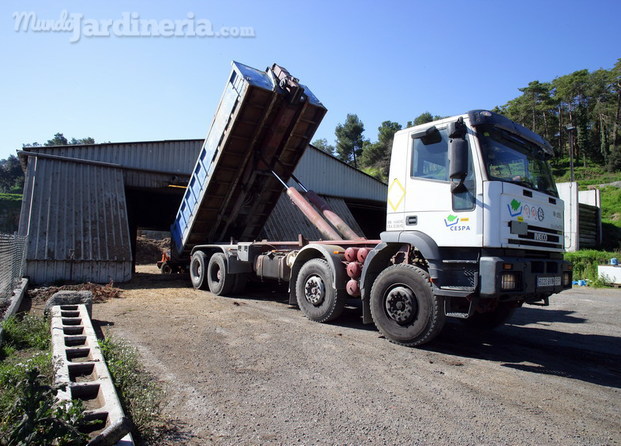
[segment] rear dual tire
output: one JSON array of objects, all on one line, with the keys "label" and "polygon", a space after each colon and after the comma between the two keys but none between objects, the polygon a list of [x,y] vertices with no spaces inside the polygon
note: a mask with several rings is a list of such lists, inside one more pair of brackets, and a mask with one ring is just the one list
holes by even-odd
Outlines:
[{"label": "rear dual tire", "polygon": [[248,275],[243,273],[239,274],[231,274],[228,269],[228,264],[227,259],[224,253],[215,253],[209,259],[203,251],[196,251],[192,256],[190,266],[190,275],[193,287],[202,290],[208,290],[214,294],[219,296],[223,296],[240,293],[244,289],[248,279]]}]

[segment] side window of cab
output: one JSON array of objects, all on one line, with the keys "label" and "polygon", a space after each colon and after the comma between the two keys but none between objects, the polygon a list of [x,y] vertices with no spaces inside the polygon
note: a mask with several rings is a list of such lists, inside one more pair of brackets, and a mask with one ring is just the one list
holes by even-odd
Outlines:
[{"label": "side window of cab", "polygon": [[447,128],[439,129],[435,127],[431,127],[425,131],[413,134],[413,151],[411,171],[411,176],[417,178],[449,182],[448,139]]}]

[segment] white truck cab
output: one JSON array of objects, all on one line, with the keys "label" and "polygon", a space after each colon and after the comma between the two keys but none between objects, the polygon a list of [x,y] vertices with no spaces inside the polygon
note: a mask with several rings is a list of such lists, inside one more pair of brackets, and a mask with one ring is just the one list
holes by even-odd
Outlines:
[{"label": "white truck cab", "polygon": [[546,302],[549,296],[571,286],[571,267],[563,258],[563,202],[559,198],[547,160],[554,154],[551,145],[531,131],[498,114],[482,110],[476,110],[465,114],[402,130],[395,135],[391,159],[387,205],[387,226],[381,238],[387,245],[385,249],[405,244],[417,251],[422,267],[428,271],[435,295],[444,296],[446,316],[487,319],[486,324],[504,321],[510,310],[524,303]]}]

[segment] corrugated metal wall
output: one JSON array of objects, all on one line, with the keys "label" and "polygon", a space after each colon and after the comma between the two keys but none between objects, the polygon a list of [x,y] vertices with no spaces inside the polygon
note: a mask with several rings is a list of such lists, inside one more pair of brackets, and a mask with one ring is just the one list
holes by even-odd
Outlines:
[{"label": "corrugated metal wall", "polygon": [[122,171],[118,169],[42,158],[29,157],[27,177],[20,226],[20,234],[28,234],[28,243],[26,253],[26,273],[34,283],[45,283],[58,280],[106,282],[113,281],[125,281],[131,278],[132,258]]},{"label": "corrugated metal wall", "polygon": [[[259,237],[270,240],[296,241],[299,234],[303,235],[307,240],[319,240],[323,238],[320,233],[291,201],[287,195],[283,194],[272,212]],[[333,211],[339,215],[358,235],[364,236],[363,232],[356,221],[351,212],[342,198],[324,197]]]},{"label": "corrugated metal wall", "polygon": [[[331,156],[313,147],[309,147],[305,152],[293,174],[308,188],[320,194],[346,198],[369,200],[385,202],[387,194],[387,186],[375,179],[343,163]],[[290,181],[291,186],[295,184]]]}]

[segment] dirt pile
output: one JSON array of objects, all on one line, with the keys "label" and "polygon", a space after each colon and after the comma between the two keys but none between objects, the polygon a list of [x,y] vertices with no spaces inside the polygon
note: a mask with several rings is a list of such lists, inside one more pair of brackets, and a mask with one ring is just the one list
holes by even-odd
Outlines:
[{"label": "dirt pile", "polygon": [[54,294],[59,291],[91,291],[93,296],[93,302],[105,302],[110,299],[119,298],[122,290],[113,286],[112,284],[102,285],[90,283],[85,283],[81,284],[43,287],[28,290],[28,296],[34,301],[32,302],[44,303]]},{"label": "dirt pile", "polygon": [[170,238],[166,238],[159,240],[151,239],[140,235],[137,237],[136,252],[136,264],[144,265],[147,264],[154,264],[161,259],[162,253],[169,250],[171,242]]}]

